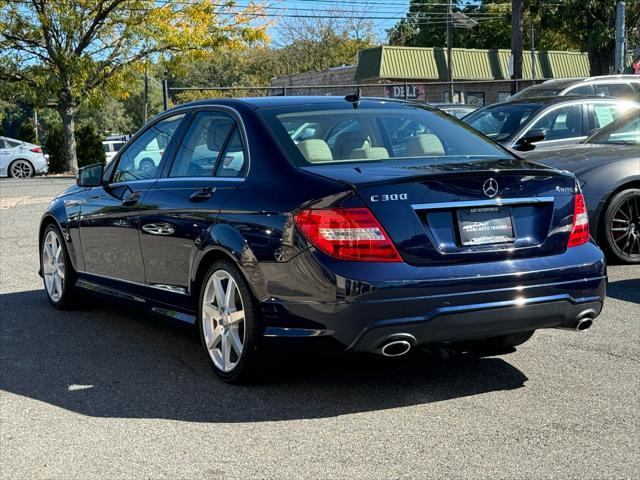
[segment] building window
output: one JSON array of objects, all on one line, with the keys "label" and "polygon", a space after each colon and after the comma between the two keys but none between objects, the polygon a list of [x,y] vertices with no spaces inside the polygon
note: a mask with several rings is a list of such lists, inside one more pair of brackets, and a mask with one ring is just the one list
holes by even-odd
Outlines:
[{"label": "building window", "polygon": [[498,102],[503,102],[507,100],[511,95],[511,93],[509,92],[498,92],[497,96]]},{"label": "building window", "polygon": [[477,107],[481,107],[485,105],[485,92],[466,92],[466,103],[473,106]]}]

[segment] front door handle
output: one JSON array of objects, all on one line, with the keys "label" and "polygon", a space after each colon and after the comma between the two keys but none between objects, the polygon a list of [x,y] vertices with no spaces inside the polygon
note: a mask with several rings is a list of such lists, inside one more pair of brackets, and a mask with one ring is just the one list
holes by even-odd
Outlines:
[{"label": "front door handle", "polygon": [[140,192],[133,191],[126,197],[122,200],[121,204],[124,206],[132,206],[138,203],[138,202],[140,198]]},{"label": "front door handle", "polygon": [[213,187],[209,186],[205,186],[192,194],[189,199],[194,202],[203,201],[209,199],[212,195],[215,190]]}]

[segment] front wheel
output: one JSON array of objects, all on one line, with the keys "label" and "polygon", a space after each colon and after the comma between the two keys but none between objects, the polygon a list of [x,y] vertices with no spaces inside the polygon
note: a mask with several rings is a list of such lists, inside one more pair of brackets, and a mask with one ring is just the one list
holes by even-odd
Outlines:
[{"label": "front wheel", "polygon": [[609,254],[616,260],[626,263],[640,263],[640,189],[627,189],[616,194],[609,203],[605,211],[601,227],[604,244]]},{"label": "front wheel", "polygon": [[256,303],[239,269],[229,261],[221,260],[215,262],[206,273],[201,286],[198,311],[198,324],[201,341],[214,372],[224,381],[232,383],[239,383],[249,380],[254,372],[257,364],[258,342],[261,333],[260,320]]},{"label": "front wheel", "polygon": [[74,273],[68,252],[60,231],[55,225],[51,224],[45,229],[41,244],[41,257],[42,273],[45,289],[50,302],[55,308],[64,309],[71,307],[77,299],[73,286],[74,278]]}]

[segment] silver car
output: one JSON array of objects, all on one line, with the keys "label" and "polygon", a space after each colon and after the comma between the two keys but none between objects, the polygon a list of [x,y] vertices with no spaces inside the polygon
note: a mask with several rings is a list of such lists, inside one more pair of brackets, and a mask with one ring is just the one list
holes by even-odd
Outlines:
[{"label": "silver car", "polygon": [[44,154],[41,147],[37,145],[5,137],[0,136],[0,177],[28,178],[37,175],[47,173],[48,169],[48,159]]}]

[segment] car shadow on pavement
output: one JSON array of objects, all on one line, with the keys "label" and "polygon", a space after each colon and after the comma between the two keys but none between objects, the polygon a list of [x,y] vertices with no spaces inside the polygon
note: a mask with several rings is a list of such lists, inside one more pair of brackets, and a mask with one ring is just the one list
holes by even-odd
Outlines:
[{"label": "car shadow on pavement", "polygon": [[627,280],[613,281],[608,283],[607,288],[607,296],[621,300],[640,304],[640,279],[625,279]]},{"label": "car shadow on pavement", "polygon": [[370,355],[283,355],[270,364],[267,376],[253,386],[235,386],[224,384],[214,376],[201,349],[195,329],[122,307],[113,307],[99,300],[90,300],[96,305],[69,312],[55,310],[49,305],[42,290],[35,290],[1,295],[0,389],[87,415],[99,417],[158,418],[199,422],[246,422],[320,418],[436,402],[495,391],[515,389],[523,386],[527,378],[521,371],[500,358],[479,358],[463,355],[446,358],[418,353],[397,360]]}]

